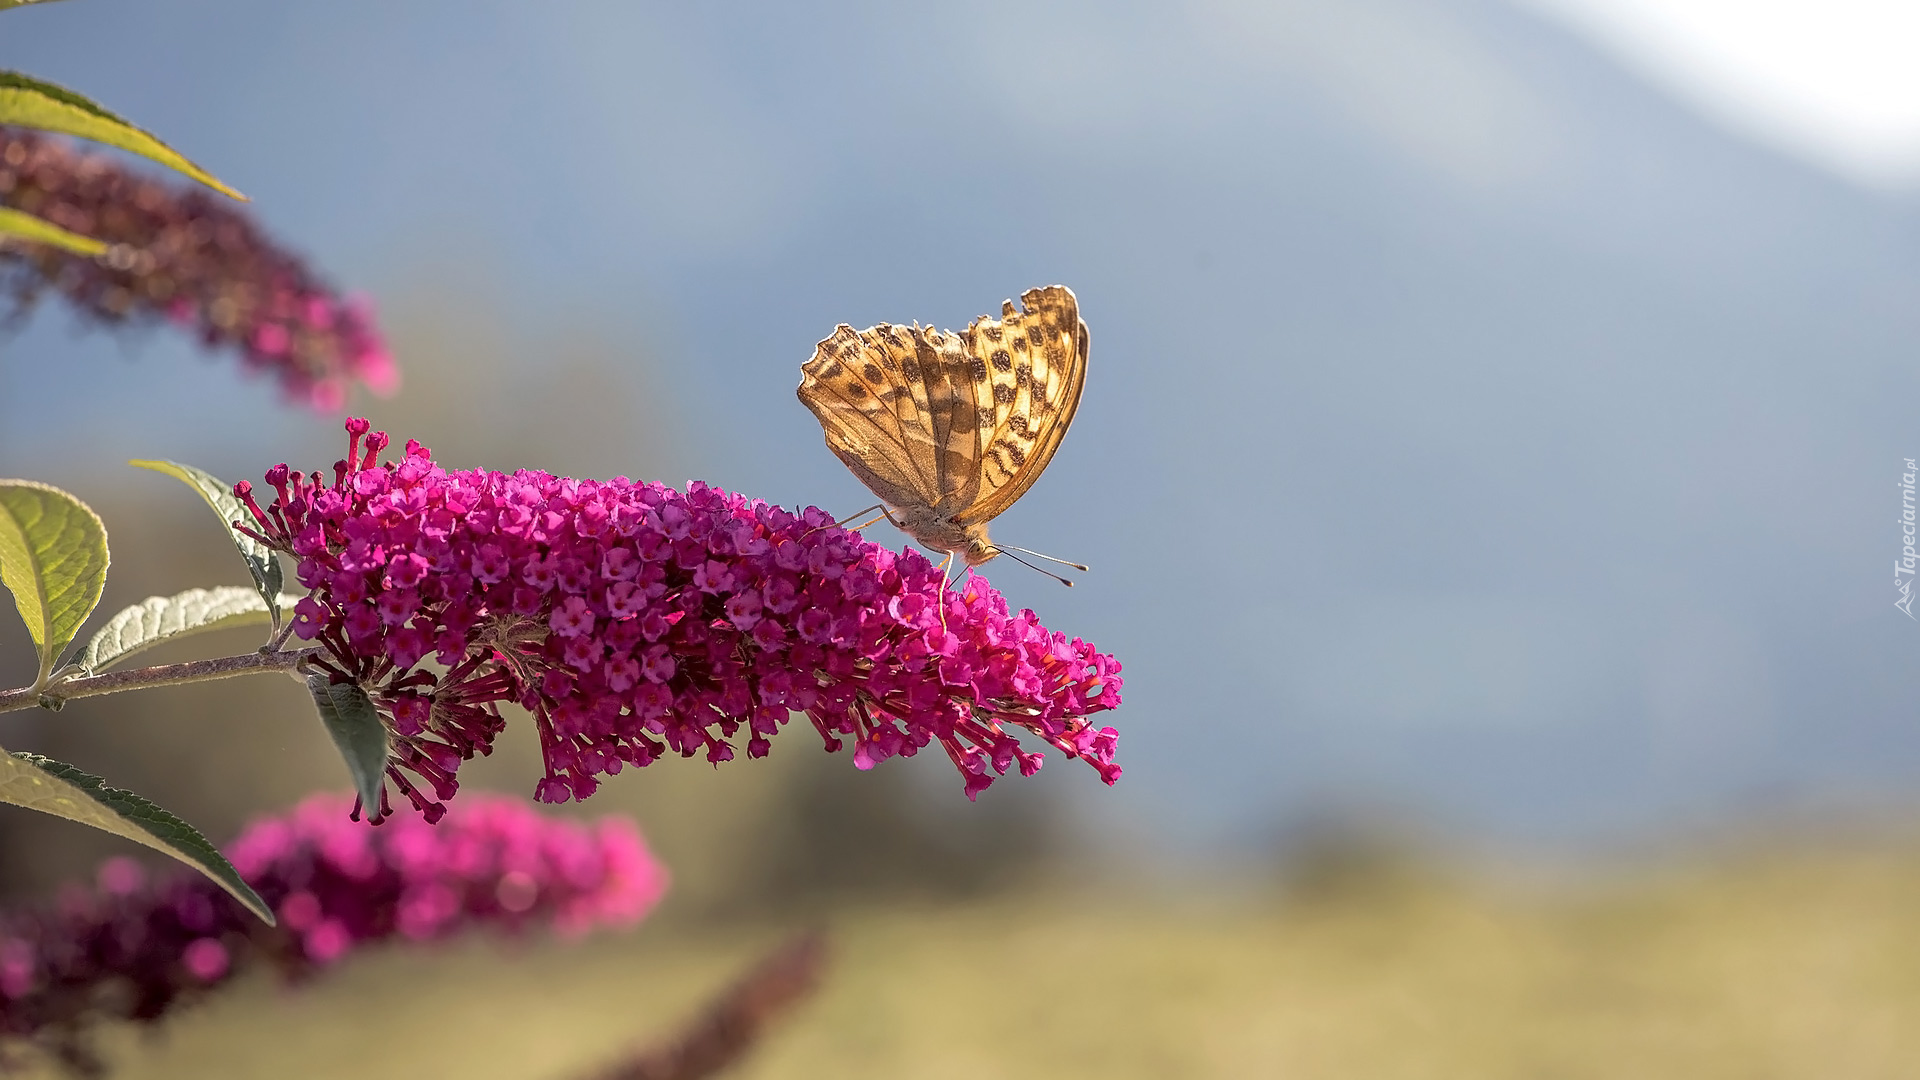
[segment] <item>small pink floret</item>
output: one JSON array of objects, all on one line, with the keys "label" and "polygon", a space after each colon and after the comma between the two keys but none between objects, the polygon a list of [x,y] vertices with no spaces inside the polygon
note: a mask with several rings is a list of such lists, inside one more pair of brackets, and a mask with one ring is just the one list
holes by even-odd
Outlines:
[{"label": "small pink floret", "polygon": [[214,982],[226,974],[230,965],[230,958],[227,948],[215,938],[199,938],[188,944],[182,955],[183,964],[192,976],[202,982]]}]

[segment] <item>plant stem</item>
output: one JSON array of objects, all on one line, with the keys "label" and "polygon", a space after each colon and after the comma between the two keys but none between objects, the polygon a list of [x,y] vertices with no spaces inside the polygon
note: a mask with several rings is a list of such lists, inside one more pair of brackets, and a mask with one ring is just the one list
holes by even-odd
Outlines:
[{"label": "plant stem", "polygon": [[183,663],[117,671],[55,683],[39,691],[29,687],[0,692],[0,713],[41,706],[56,709],[67,700],[135,689],[209,681],[256,673],[291,672],[319,650],[314,648],[287,651],[258,652]]}]

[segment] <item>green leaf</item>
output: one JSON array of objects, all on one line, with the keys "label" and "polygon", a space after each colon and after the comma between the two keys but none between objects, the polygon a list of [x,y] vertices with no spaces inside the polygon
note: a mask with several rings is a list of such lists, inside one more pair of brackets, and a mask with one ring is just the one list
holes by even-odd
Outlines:
[{"label": "green leaf", "polygon": [[43,219],[16,209],[0,207],[0,236],[8,236],[55,246],[77,255],[94,256],[104,252],[108,247],[107,243],[69,231]]},{"label": "green leaf", "polygon": [[387,731],[370,697],[355,683],[332,683],[326,674],[309,675],[307,682],[323,722],[345,761],[364,810],[370,816],[378,812],[389,748]]},{"label": "green leaf", "polygon": [[55,664],[100,601],[110,558],[104,526],[92,510],[72,495],[48,485],[22,480],[0,480],[0,579],[11,592],[39,652],[39,667],[35,688],[43,687]]},{"label": "green leaf", "polygon": [[270,624],[271,616],[266,603],[254,590],[245,587],[225,586],[212,589],[193,589],[168,597],[151,597],[116,614],[87,644],[78,663],[92,675],[162,642],[199,633],[229,627]]},{"label": "green leaf", "polygon": [[53,0],[0,0],[0,10],[1,10],[38,3],[42,3],[53,2]]},{"label": "green leaf", "polygon": [[174,857],[198,869],[271,926],[275,920],[270,909],[212,844],[185,822],[135,794],[108,786],[101,779],[64,763],[33,754],[0,752],[0,802],[13,804],[85,824],[134,841]]},{"label": "green leaf", "polygon": [[0,123],[34,128],[78,136],[141,155],[184,174],[235,199],[246,202],[246,197],[146,132],[80,94],[18,72],[0,70]]},{"label": "green leaf", "polygon": [[232,486],[224,483],[209,473],[195,467],[165,460],[131,460],[129,464],[175,477],[193,487],[221,518],[253,577],[257,591],[266,604],[274,627],[280,624],[280,597],[283,580],[281,564],[274,550],[233,528],[235,522],[255,523],[251,513],[232,492]]}]

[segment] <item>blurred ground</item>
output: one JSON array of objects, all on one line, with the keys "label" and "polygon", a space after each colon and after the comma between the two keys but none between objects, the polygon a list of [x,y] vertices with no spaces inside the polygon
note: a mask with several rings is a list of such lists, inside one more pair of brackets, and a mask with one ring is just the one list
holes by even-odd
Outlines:
[{"label": "blurred ground", "polygon": [[[1308,860],[1283,888],[1173,899],[1133,888],[1025,887],[971,903],[843,905],[830,918],[838,952],[824,989],[736,1075],[747,1078],[1141,1077],[1444,1078],[1909,1078],[1920,1055],[1920,844],[1909,839],[1840,849],[1731,853],[1570,882],[1446,872],[1373,858]],[[369,958],[302,992],[243,989],[188,1015],[161,1038],[116,1042],[125,1080],[211,1076],[563,1078],[581,1075],[620,1047],[668,1030],[779,935],[769,923],[747,933],[691,922],[683,905],[625,938],[517,949],[497,945]]]}]

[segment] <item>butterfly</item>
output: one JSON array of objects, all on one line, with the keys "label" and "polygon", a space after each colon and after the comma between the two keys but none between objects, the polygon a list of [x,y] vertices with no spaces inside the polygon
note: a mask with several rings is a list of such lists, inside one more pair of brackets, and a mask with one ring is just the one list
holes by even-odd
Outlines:
[{"label": "butterfly", "polygon": [[798,397],[820,420],[827,445],[881,501],[884,516],[918,542],[975,567],[1006,551],[1034,552],[994,544],[987,524],[1027,492],[1049,463],[1071,423],[1085,380],[1090,335],[1070,288],[1054,284],[1022,293],[1022,310],[1005,300],[999,322],[983,315],[958,332],[881,323],[858,333],[844,323],[816,346],[814,356],[803,365]]}]

